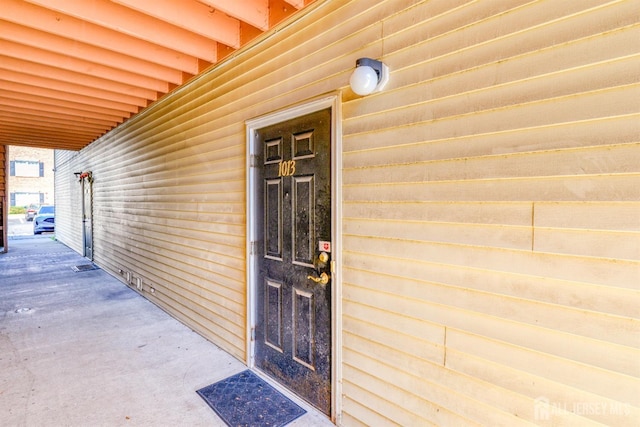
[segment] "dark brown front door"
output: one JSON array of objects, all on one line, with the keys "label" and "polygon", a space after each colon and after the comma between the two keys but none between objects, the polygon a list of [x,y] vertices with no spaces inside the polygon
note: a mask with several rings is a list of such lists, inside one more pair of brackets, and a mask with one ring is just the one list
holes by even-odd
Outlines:
[{"label": "dark brown front door", "polygon": [[327,414],[331,411],[331,291],[332,287],[331,272],[331,110],[327,109],[258,130],[257,134],[259,150],[257,165],[260,174],[257,195],[262,229],[257,247],[259,268],[256,337],[256,366]]}]

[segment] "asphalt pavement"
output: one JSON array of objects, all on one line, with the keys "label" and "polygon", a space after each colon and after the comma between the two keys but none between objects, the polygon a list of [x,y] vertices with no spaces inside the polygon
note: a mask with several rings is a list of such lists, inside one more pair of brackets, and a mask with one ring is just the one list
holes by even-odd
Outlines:
[{"label": "asphalt pavement", "polygon": [[[25,236],[33,236],[33,221],[26,221],[24,214],[11,214],[8,218],[8,237]],[[54,233],[42,233],[45,235],[51,235]]]}]

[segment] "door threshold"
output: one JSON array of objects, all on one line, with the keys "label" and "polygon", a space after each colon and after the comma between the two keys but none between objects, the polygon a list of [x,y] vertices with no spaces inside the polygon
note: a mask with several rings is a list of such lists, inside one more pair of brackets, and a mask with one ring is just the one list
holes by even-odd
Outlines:
[{"label": "door threshold", "polygon": [[276,390],[284,395],[305,410],[306,414],[298,418],[287,425],[289,427],[329,427],[335,425],[328,416],[320,411],[303,399],[285,387],[274,379],[257,368],[254,367],[250,370],[253,372]]}]

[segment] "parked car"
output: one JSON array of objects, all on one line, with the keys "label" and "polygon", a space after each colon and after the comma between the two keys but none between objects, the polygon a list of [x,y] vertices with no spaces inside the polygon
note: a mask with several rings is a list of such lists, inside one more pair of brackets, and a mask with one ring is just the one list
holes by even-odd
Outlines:
[{"label": "parked car", "polygon": [[26,209],[25,216],[25,220],[28,221],[33,221],[33,220],[37,213],[38,207],[37,205],[29,205]]},{"label": "parked car", "polygon": [[38,210],[36,215],[33,220],[34,231],[34,235],[40,234],[43,232],[53,232],[55,228],[55,218],[54,220],[55,209],[53,205],[42,205]]}]

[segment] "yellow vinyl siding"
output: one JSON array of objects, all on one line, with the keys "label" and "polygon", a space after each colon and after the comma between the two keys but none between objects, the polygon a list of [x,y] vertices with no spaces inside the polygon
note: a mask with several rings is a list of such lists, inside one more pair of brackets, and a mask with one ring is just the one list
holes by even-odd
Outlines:
[{"label": "yellow vinyl siding", "polygon": [[125,281],[127,272],[143,280],[146,295],[180,319],[213,340],[239,358],[244,358],[245,294],[244,229],[244,147],[223,138],[205,146],[189,143],[185,138],[194,122],[182,123],[178,118],[168,119],[154,110],[145,120],[135,121],[85,150],[77,163],[86,169],[94,169],[94,233],[96,262]]},{"label": "yellow vinyl siding", "polygon": [[[321,23],[310,20],[310,25],[320,31],[318,37],[300,45],[300,38],[289,31],[279,35],[279,44],[297,46],[297,52],[283,51],[275,40],[265,43],[256,55],[241,55],[206,74],[96,142],[77,155],[70,154],[74,168],[94,171],[94,234],[95,262],[126,282],[129,271],[133,279],[141,278],[146,296],[238,358],[246,361],[246,263],[245,120],[318,94],[317,78],[322,75],[333,83],[322,83],[334,87],[347,75],[346,65],[308,59],[313,55],[333,56],[341,47],[325,43],[328,30]],[[309,63],[317,64],[316,75],[300,74]],[[343,74],[337,77],[327,73],[328,66]],[[282,90],[283,80],[290,86],[289,92]],[[75,191],[70,183],[63,191]],[[309,84],[307,92],[298,88]],[[286,62],[292,67],[281,67]]]},{"label": "yellow vinyl siding", "polygon": [[[338,422],[344,425],[515,425],[546,422],[535,413],[539,397],[559,405],[606,404],[624,414],[552,413],[549,424],[582,425],[635,425],[640,419],[640,292],[640,48],[640,8],[635,0],[519,0],[480,1],[333,0],[319,3],[295,23],[271,32],[78,153],[57,152],[56,198],[61,219],[56,230],[64,242],[81,249],[80,185],[72,172],[94,171],[94,246],[96,263],[124,281],[128,271],[144,280],[143,294],[241,360],[247,360],[246,159],[245,121],[341,90],[340,142],[341,211],[339,293],[342,317],[336,319],[342,336],[337,383]],[[357,57],[382,58],[389,66],[392,78],[382,92],[359,98],[346,86]]]},{"label": "yellow vinyl siding", "polygon": [[[638,307],[640,303],[640,168],[639,14],[637,1],[438,2],[425,0],[370,26],[382,29],[379,56],[391,67],[391,80],[383,92],[360,98],[346,93],[343,109],[343,258],[345,419],[371,424],[451,424],[438,418],[449,411],[481,425],[514,425],[520,421],[536,422],[535,400],[542,397],[559,404],[602,403],[621,410],[622,414],[554,413],[550,421],[584,426],[598,423],[632,425],[639,419],[640,365]],[[409,411],[417,420],[391,407],[409,408],[408,396],[433,403]],[[420,329],[441,331],[420,337]]]}]

